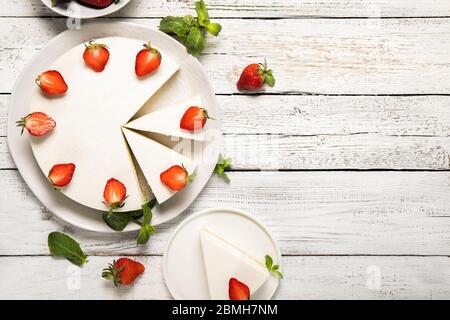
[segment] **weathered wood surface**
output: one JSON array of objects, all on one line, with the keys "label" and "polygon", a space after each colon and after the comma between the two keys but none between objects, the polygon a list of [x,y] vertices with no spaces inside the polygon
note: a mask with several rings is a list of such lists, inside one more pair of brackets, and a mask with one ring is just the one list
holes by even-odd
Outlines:
[{"label": "weathered wood surface", "polygon": [[[247,17],[251,18],[290,17],[294,18],[309,17],[423,17],[434,17],[450,16],[450,4],[445,0],[398,0],[394,1],[390,0],[282,0],[235,0],[231,1],[210,0],[206,1],[211,17]],[[189,13],[194,13],[194,6],[195,0],[132,0],[125,8],[113,15],[117,17],[160,17],[168,15],[183,15]],[[50,10],[38,0],[23,1],[19,0],[2,0],[6,2],[1,7],[0,16],[26,17],[45,16],[55,16],[56,14]]]},{"label": "weathered wood surface", "polygon": [[236,172],[229,173],[232,180],[229,186],[219,178],[213,177],[197,199],[184,214],[172,221],[158,227],[158,231],[147,247],[136,247],[133,233],[104,235],[86,231],[60,223],[37,201],[22,181],[17,171],[3,170],[0,174],[0,212],[1,218],[0,233],[5,241],[0,242],[0,255],[25,255],[48,254],[46,239],[49,232],[57,230],[66,231],[80,241],[88,253],[101,255],[122,254],[163,254],[169,236],[177,225],[191,213],[205,208],[221,206],[241,208],[250,212],[258,218],[272,231],[280,246],[283,254],[345,255],[356,254],[396,255],[450,255],[450,207],[447,202],[450,191],[450,173],[410,172]]},{"label": "weathered wood surface", "polygon": [[[450,96],[380,97],[312,96],[263,96],[253,97],[239,96],[218,96],[222,111],[224,137],[223,142],[223,153],[234,159],[234,170],[260,169],[265,170],[290,169],[312,170],[317,169],[402,169],[449,170],[450,134]],[[8,152],[6,138],[0,137],[0,169],[16,168]],[[9,95],[0,95],[0,135],[6,135],[6,120]],[[26,133],[23,138],[27,139]]]},{"label": "weathered wood surface", "polygon": [[[448,257],[372,257],[368,256],[356,257],[297,257],[282,257],[282,269],[288,281],[282,281],[274,299],[408,299],[446,299],[450,294],[450,266]],[[90,257],[88,263],[81,268],[76,267],[64,260],[37,256],[39,257],[0,257],[0,274],[5,275],[16,275],[12,277],[2,277],[2,287],[10,290],[0,290],[0,299],[170,299],[170,294],[165,285],[162,273],[162,257],[158,256],[145,257],[143,256],[133,257],[146,264],[147,271],[130,287],[114,288],[112,284],[101,278],[101,270],[116,257]]]},{"label": "weathered wood surface", "polygon": [[[450,19],[418,19],[315,19],[299,20],[285,19],[265,20],[225,19],[221,21],[224,30],[217,39],[209,38],[209,45],[200,60],[208,74],[217,93],[228,94],[237,92],[235,84],[242,69],[246,64],[266,58],[275,72],[277,83],[274,88],[267,88],[266,92],[273,93],[380,94],[450,94],[450,43],[448,39],[450,35]],[[25,65],[47,41],[66,29],[66,19],[4,18],[0,20],[0,36],[3,40],[0,52],[0,92],[5,93],[10,92],[14,81]],[[131,21],[152,26],[158,26],[159,19],[126,19]]]}]

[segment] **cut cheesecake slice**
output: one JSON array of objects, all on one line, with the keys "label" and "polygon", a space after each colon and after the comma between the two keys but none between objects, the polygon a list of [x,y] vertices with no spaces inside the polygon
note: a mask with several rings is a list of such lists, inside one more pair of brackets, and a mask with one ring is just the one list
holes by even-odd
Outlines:
[{"label": "cut cheesecake slice", "polygon": [[269,277],[269,273],[262,262],[252,257],[221,237],[213,233],[205,228],[200,229],[201,244],[206,272],[210,298],[214,300],[229,300],[229,279],[235,278],[249,287],[251,294],[255,293],[266,281]]},{"label": "cut cheesecake slice", "polygon": [[152,132],[170,136],[202,141],[205,140],[205,127],[201,130],[191,132],[180,128],[180,121],[185,112],[189,107],[194,106],[202,108],[204,107],[201,97],[198,95],[192,98],[178,102],[172,105],[145,115],[134,120],[125,125],[125,127],[142,131]]},{"label": "cut cheesecake slice", "polygon": [[127,140],[129,146],[141,169],[144,175],[147,180],[152,192],[159,203],[163,203],[175,194],[177,192],[172,190],[161,182],[160,178],[160,174],[172,166],[177,165],[185,167],[189,174],[192,174],[196,168],[196,163],[192,160],[165,146],[139,133],[133,131],[126,128],[122,128],[124,134]]}]

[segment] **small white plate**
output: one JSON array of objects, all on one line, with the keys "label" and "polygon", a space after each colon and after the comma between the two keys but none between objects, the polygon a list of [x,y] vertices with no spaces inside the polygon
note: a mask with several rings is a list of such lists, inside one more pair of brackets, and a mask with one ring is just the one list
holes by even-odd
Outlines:
[{"label": "small white plate", "polygon": [[[28,64],[17,79],[10,100],[7,135],[10,152],[21,175],[35,196],[52,212],[65,221],[81,228],[93,231],[110,233],[114,231],[107,226],[102,219],[102,211],[95,210],[82,205],[72,200],[61,193],[54,190],[40,169],[33,155],[27,134],[20,135],[20,129],[16,127],[16,121],[29,113],[32,89],[35,84],[34,80],[36,76],[48,68],[54,61],[59,56],[75,46],[93,39],[97,39],[110,36],[118,36],[139,39],[146,43],[150,40],[154,46],[170,53],[172,58],[180,64],[180,70],[165,85],[165,89],[157,93],[144,105],[143,109],[148,110],[150,106],[157,109],[177,101],[200,94],[207,109],[213,114],[217,120],[209,122],[208,133],[209,140],[204,142],[202,146],[195,149],[195,160],[202,159],[198,167],[196,179],[186,188],[161,205],[155,206],[152,224],[158,225],[173,219],[185,210],[194,200],[208,181],[215,167],[219,152],[219,144],[221,139],[219,107],[210,83],[199,61],[187,53],[185,47],[169,36],[151,27],[123,22],[115,21],[113,22],[101,22],[85,23],[80,30],[68,30],[63,32],[50,41]],[[131,231],[138,230],[139,226],[135,224],[130,224],[124,231]]]},{"label": "small white plate", "polygon": [[[200,211],[185,219],[176,229],[170,237],[164,256],[163,267],[163,272],[166,284],[171,294],[174,299],[203,300],[209,299],[206,275],[204,267],[199,234],[199,230],[205,226],[233,240],[234,243],[239,243],[240,247],[254,257],[260,257],[263,262],[266,254],[273,257],[274,263],[278,264],[281,260],[281,255],[277,244],[267,229],[256,219],[248,213],[241,210],[228,208],[213,208]],[[264,285],[251,296],[251,300],[266,300],[271,299],[279,284],[279,280],[271,275]]]},{"label": "small white plate", "polygon": [[84,5],[74,0],[69,1],[67,0],[61,0],[57,6],[52,7],[52,0],[41,0],[48,8],[57,13],[61,15],[73,18],[86,19],[99,17],[104,16],[110,14],[119,10],[129,3],[132,0],[120,0],[120,2],[116,4],[113,3],[109,6],[105,8],[95,8]]}]

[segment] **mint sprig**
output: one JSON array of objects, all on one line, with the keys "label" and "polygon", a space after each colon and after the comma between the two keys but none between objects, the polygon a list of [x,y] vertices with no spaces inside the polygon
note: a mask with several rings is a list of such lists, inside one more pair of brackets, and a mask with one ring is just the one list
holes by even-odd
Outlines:
[{"label": "mint sprig", "polygon": [[266,255],[265,258],[265,265],[269,272],[274,274],[276,276],[281,279],[283,279],[283,276],[282,272],[279,271],[279,265],[275,265],[274,266],[272,257],[268,255]]},{"label": "mint sprig", "polygon": [[48,244],[49,250],[52,256],[61,257],[65,258],[76,265],[80,266],[88,262],[86,254],[82,250],[78,242],[69,236],[63,233],[59,232],[51,232],[48,236]]},{"label": "mint sprig", "polygon": [[160,21],[160,30],[176,38],[186,47],[188,52],[193,55],[199,55],[206,47],[206,32],[216,37],[220,32],[222,28],[220,24],[211,22],[209,16],[206,6],[203,0],[201,0],[196,2],[195,10],[196,8],[197,17],[193,17],[192,15],[187,15],[183,17],[167,16]]},{"label": "mint sprig", "polygon": [[214,174],[215,173],[221,177],[228,183],[231,181],[229,177],[225,172],[231,165],[232,159],[230,158],[224,158],[222,154],[219,154],[219,158],[214,170]]},{"label": "mint sprig", "polygon": [[[153,215],[151,210],[156,204],[156,200],[155,198],[143,205],[142,205],[141,209],[133,211],[121,212],[103,212],[103,219],[108,226],[112,229],[116,231],[123,231],[127,225],[131,222],[135,223],[141,226],[137,239],[137,244],[139,245],[146,244],[150,238],[150,234],[155,233],[156,229],[150,224]],[[138,220],[142,218],[142,222]]]}]

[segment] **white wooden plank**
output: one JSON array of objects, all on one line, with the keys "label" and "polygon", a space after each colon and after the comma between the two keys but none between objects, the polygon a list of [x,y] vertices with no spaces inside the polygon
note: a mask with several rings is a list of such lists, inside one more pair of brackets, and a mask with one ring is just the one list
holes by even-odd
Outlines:
[{"label": "white wooden plank", "polygon": [[139,254],[143,253],[162,254],[171,231],[188,215],[201,209],[220,206],[241,208],[252,213],[272,231],[279,244],[283,254],[379,254],[450,255],[450,208],[448,204],[448,195],[450,191],[450,173],[446,172],[248,172],[230,172],[231,182],[229,186],[219,178],[213,177],[201,194],[185,213],[173,221],[158,227],[158,232],[147,247],[137,248],[134,241],[135,233],[103,235],[68,226],[57,220],[39,203],[24,184],[16,171],[4,170],[0,173],[0,233],[7,242],[0,243],[0,255],[49,254],[46,241],[49,231],[61,230],[72,234],[90,254],[108,255],[113,254]]},{"label": "white wooden plank", "polygon": [[[222,151],[234,160],[234,169],[338,169],[415,169],[440,170],[449,168],[450,134],[450,96],[387,97],[307,96],[218,96],[222,111],[224,137]],[[6,139],[0,137],[0,168],[16,168],[9,154]],[[6,134],[7,95],[0,95],[0,134]]]},{"label": "white wooden plank", "polygon": [[[340,257],[336,256],[314,257],[301,257],[291,256],[282,258],[282,269],[285,275],[275,295],[274,299],[447,299],[450,295],[450,265],[447,257]],[[15,275],[2,277],[2,287],[9,290],[0,290],[0,299],[171,299],[170,294],[166,288],[162,274],[162,256],[143,257],[133,257],[146,265],[146,272],[140,276],[132,286],[115,288],[100,276],[102,269],[116,257],[90,257],[88,263],[81,268],[75,267],[64,259],[38,256],[34,257],[0,257],[0,275]]]},{"label": "white wooden plank", "polygon": [[[445,0],[398,0],[394,1],[390,0],[308,0],[304,1],[292,0],[235,0],[231,1],[209,0],[206,1],[210,16],[215,17],[342,17],[400,17],[433,16],[450,16],[450,4]],[[159,17],[169,15],[182,15],[193,12],[195,0],[133,0],[123,9],[113,15],[123,17]],[[1,16],[53,16],[56,15],[37,0],[30,1],[6,0],[1,9]]]},{"label": "white wooden plank", "polygon": [[[450,94],[450,64],[448,58],[450,44],[447,40],[450,34],[450,19],[316,19],[302,20],[284,19],[266,20],[222,19],[223,31],[219,37],[209,39],[209,46],[200,59],[210,78],[217,93],[236,93],[235,84],[243,67],[247,64],[267,58],[275,73],[278,82],[274,88],[266,88],[266,92],[276,92],[350,94],[409,94],[413,93],[428,94]],[[27,61],[49,40],[66,28],[64,19],[30,19],[2,18],[0,22],[0,35],[3,40],[3,47],[0,51],[0,62],[4,67],[0,72],[0,92],[10,92],[13,82]],[[159,24],[159,19],[130,19],[129,21],[155,26]]]}]

